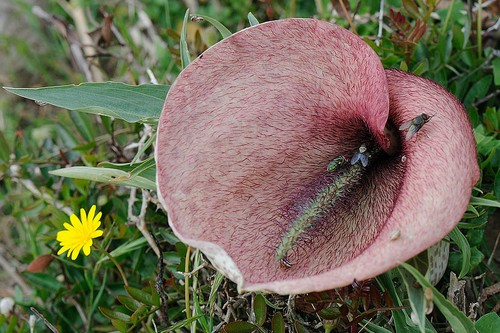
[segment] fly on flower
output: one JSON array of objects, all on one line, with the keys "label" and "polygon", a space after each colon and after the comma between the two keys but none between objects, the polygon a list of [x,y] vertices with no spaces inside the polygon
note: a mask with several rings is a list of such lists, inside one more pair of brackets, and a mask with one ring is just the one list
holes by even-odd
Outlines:
[{"label": "fly on flower", "polygon": [[64,223],[65,230],[57,232],[57,239],[60,243],[61,249],[58,251],[58,255],[68,251],[67,256],[71,255],[71,259],[75,260],[78,256],[81,249],[87,257],[90,253],[90,249],[93,243],[93,239],[102,236],[103,231],[98,229],[101,223],[100,221],[102,214],[100,211],[96,216],[96,206],[93,205],[87,215],[83,207],[80,211],[80,219],[74,213],[70,217],[71,224],[67,223]]},{"label": "fly on flower", "polygon": [[355,153],[351,159],[350,163],[353,165],[357,163],[358,161],[363,165],[361,166],[366,167],[368,165],[369,159],[369,153],[367,152],[367,148],[365,144],[362,144]]},{"label": "fly on flower", "polygon": [[405,141],[409,141],[426,123],[430,121],[430,119],[434,116],[430,116],[424,113],[422,113],[422,114],[403,123],[399,128],[399,130],[403,130],[408,129],[408,131],[406,135]]}]

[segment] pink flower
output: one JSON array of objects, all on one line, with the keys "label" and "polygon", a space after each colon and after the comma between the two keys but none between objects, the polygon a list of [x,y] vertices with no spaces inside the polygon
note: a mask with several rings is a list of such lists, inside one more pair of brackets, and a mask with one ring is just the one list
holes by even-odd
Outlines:
[{"label": "pink flower", "polygon": [[[463,107],[451,94],[434,82],[396,70],[384,70],[375,52],[359,38],[341,27],[313,19],[287,19],[258,25],[239,32],[210,48],[181,73],[169,91],[159,124],[156,150],[158,191],[173,230],[182,241],[201,250],[221,272],[238,284],[240,290],[263,290],[285,294],[326,290],[375,276],[418,254],[444,237],[458,222],[466,209],[472,188],[479,176],[475,146],[470,124]],[[415,135],[405,142],[407,130],[399,131],[401,125],[423,113],[433,117]],[[344,161],[333,168],[330,161]]]}]

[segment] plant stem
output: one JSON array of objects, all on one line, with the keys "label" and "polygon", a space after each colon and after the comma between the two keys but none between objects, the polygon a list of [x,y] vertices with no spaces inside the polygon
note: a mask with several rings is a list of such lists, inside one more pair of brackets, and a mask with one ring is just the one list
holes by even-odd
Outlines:
[{"label": "plant stem", "polygon": [[189,285],[189,274],[188,276],[189,271],[189,267],[191,247],[189,245],[187,248],[185,260],[185,299],[186,315],[186,319],[188,319],[191,317],[190,306]]},{"label": "plant stem", "polygon": [[105,254],[116,267],[118,270],[124,282],[125,286],[128,286],[128,281],[123,270],[121,266],[116,260],[110,253],[99,246],[95,245],[95,248],[99,250],[101,253]]},{"label": "plant stem", "polygon": [[482,55],[482,6],[482,0],[478,0],[477,20],[477,55],[479,60],[481,59]]}]

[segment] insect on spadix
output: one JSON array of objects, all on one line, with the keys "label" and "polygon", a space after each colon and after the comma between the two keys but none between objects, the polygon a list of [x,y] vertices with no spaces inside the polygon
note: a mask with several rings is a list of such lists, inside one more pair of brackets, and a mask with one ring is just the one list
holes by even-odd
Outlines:
[{"label": "insect on spadix", "polygon": [[430,119],[434,116],[430,116],[424,113],[421,114],[403,123],[399,128],[399,130],[403,130],[408,129],[408,131],[405,138],[405,141],[409,141],[426,123],[430,121]]},{"label": "insect on spadix", "polygon": [[369,162],[369,154],[367,148],[365,144],[362,144],[355,153],[351,159],[350,163],[353,165],[359,162],[361,163],[363,167],[367,166]]}]

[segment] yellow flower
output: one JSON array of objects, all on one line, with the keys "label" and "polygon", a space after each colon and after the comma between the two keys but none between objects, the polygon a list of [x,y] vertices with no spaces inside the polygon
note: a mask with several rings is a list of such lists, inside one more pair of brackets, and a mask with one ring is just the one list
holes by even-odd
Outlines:
[{"label": "yellow flower", "polygon": [[100,212],[95,216],[96,207],[94,204],[89,211],[88,216],[83,208],[80,211],[80,220],[74,213],[70,217],[71,224],[67,223],[63,223],[66,230],[61,231],[57,233],[57,239],[60,243],[61,249],[57,252],[58,255],[67,251],[68,251],[67,256],[71,255],[71,259],[74,260],[78,257],[79,252],[83,249],[83,252],[87,257],[90,253],[90,249],[93,243],[92,239],[101,236],[104,232],[101,230],[97,230],[101,224],[100,220],[102,213]]}]

